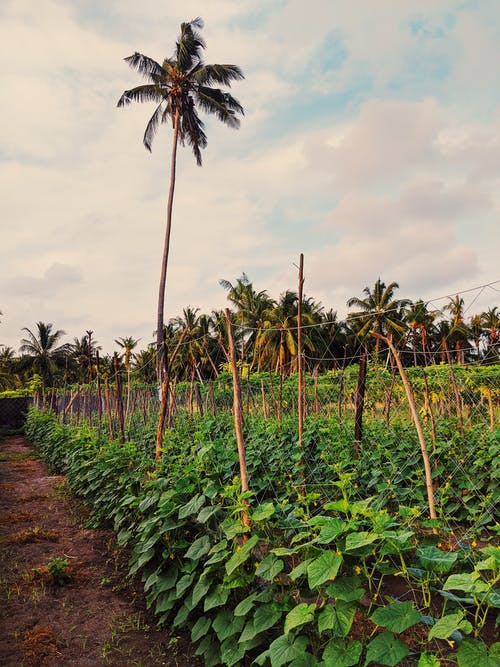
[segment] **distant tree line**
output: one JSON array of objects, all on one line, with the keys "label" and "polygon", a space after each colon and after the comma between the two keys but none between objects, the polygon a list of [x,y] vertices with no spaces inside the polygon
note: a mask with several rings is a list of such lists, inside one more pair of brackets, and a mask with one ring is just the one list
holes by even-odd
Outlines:
[{"label": "distant tree line", "polygon": [[[308,296],[303,296],[301,321],[304,366],[306,371],[319,373],[350,365],[369,355],[384,363],[388,356],[387,346],[374,333],[389,338],[397,348],[406,366],[425,366],[442,363],[474,363],[491,364],[500,362],[500,314],[497,305],[467,318],[464,311],[464,300],[459,295],[449,299],[442,312],[434,310],[422,299],[413,301],[395,296],[399,287],[396,282],[386,283],[378,279],[373,287],[365,287],[362,296],[348,299],[349,315],[341,320],[333,309],[326,310],[321,303]],[[116,339],[117,350],[110,354],[99,355],[101,348],[90,329],[70,343],[60,343],[65,333],[50,323],[38,322],[34,328],[24,328],[18,352],[0,343],[0,390],[15,389],[27,386],[36,374],[44,387],[89,383],[99,375],[112,379],[116,371],[126,374],[129,382],[156,383],[156,345],[152,342],[141,350],[137,349],[140,340],[129,336]],[[285,376],[297,371],[298,294],[288,289],[275,300],[266,290],[258,291],[243,273],[234,283],[221,279],[231,305],[231,319],[241,366],[251,373],[269,371]],[[176,380],[204,381],[217,378],[227,362],[228,336],[223,310],[214,310],[209,314],[201,313],[198,308],[186,307],[179,316],[169,320],[163,329],[167,357],[183,338],[171,367],[171,377]]]}]

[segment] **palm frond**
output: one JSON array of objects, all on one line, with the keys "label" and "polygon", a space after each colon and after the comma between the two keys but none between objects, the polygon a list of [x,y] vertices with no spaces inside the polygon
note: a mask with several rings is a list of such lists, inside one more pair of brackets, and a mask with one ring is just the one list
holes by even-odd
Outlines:
[{"label": "palm frond", "polygon": [[197,71],[193,72],[193,76],[200,85],[206,86],[210,86],[215,83],[227,86],[230,86],[232,81],[244,79],[244,75],[242,71],[238,66],[229,64],[214,64],[201,66]]},{"label": "palm frond", "polygon": [[207,144],[207,138],[204,129],[204,124],[197,114],[192,98],[189,98],[188,110],[185,109],[181,117],[181,130],[183,138],[191,147],[195,156],[198,166],[202,165],[201,149],[205,148]]},{"label": "palm frond", "polygon": [[153,59],[140,53],[136,52],[123,60],[128,63],[131,68],[136,70],[144,76],[146,77],[161,76],[163,70],[160,64]]},{"label": "palm frond", "polygon": [[203,25],[203,21],[199,17],[192,21],[181,24],[181,34],[176,44],[176,48],[175,52],[176,60],[180,70],[185,73],[191,70],[195,64],[201,60],[201,50],[205,48],[205,42],[196,28],[202,29]]},{"label": "palm frond", "polygon": [[159,125],[165,118],[165,113],[163,108],[164,104],[164,100],[163,99],[156,108],[147,125],[144,133],[143,142],[146,148],[151,152],[152,148],[152,142],[153,140]]},{"label": "palm frond", "polygon": [[117,104],[118,107],[122,107],[133,102],[146,102],[153,101],[157,102],[165,96],[166,91],[158,86],[153,84],[143,84],[145,85],[138,86],[130,90],[124,91]]},{"label": "palm frond", "polygon": [[233,128],[238,128],[240,124],[240,120],[236,117],[236,113],[244,114],[243,108],[238,101],[229,94],[222,91],[223,90],[200,86],[196,92],[198,102],[200,106],[204,111],[215,115],[221,121]]}]

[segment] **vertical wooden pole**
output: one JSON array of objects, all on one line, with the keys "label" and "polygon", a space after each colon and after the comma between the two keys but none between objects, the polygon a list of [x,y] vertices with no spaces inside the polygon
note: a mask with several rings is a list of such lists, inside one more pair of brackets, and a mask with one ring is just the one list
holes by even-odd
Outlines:
[{"label": "vertical wooden pole", "polygon": [[[230,317],[230,311],[226,307],[225,312],[225,316],[229,342],[229,360],[231,365],[233,380],[233,409],[234,425],[238,451],[240,469],[241,489],[242,493],[246,492],[249,488],[248,474],[246,464],[245,447],[243,435],[243,417],[240,381],[236,361],[236,354]],[[248,512],[244,511],[242,515],[242,522],[244,526],[249,526],[250,522]]]},{"label": "vertical wooden pole", "polygon": [[302,311],[303,289],[304,278],[303,277],[303,255],[301,252],[299,263],[298,301],[297,326],[297,351],[298,373],[298,447],[303,451],[303,437],[304,415],[304,392],[303,365],[302,336]]},{"label": "vertical wooden pole", "polygon": [[362,441],[363,429],[363,420],[364,400],[366,388],[367,351],[366,347],[363,347],[361,354],[359,365],[358,379],[355,396],[355,426],[354,451],[357,455],[360,451]]},{"label": "vertical wooden pole", "polygon": [[106,376],[105,381],[105,398],[107,418],[108,418],[109,434],[110,440],[114,439],[112,415],[109,386],[108,378]]},{"label": "vertical wooden pole", "polygon": [[[437,518],[435,507],[431,469],[425,440],[414,398],[412,387],[405,372],[398,352],[390,339],[375,332],[372,332],[373,335],[382,340],[389,346],[397,365],[405,390],[411,413],[420,444],[423,462],[429,509],[430,518],[433,519]],[[437,533],[436,528],[432,532]]]},{"label": "vertical wooden pole", "polygon": [[97,402],[98,424],[98,430],[99,438],[101,433],[102,411],[102,396],[100,374],[100,364],[99,353],[100,352],[96,351],[97,380]]},{"label": "vertical wooden pole", "polygon": [[124,423],[124,417],[123,402],[122,391],[121,378],[116,359],[115,360],[114,366],[115,370],[116,384],[117,406],[118,425],[119,431],[119,443],[123,444],[125,440]]}]

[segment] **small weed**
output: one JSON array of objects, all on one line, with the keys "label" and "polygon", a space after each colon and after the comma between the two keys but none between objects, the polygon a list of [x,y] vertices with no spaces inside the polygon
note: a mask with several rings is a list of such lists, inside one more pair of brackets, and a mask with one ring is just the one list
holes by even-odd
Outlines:
[{"label": "small weed", "polygon": [[63,585],[71,580],[71,576],[68,570],[69,563],[68,559],[59,557],[53,557],[48,561],[47,566],[50,578],[51,578],[52,582],[59,586]]}]

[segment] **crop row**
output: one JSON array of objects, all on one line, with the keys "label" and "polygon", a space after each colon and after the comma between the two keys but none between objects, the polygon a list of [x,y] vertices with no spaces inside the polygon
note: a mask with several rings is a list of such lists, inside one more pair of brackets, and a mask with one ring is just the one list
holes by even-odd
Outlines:
[{"label": "crop row", "polygon": [[90,427],[75,429],[59,423],[52,414],[32,410],[28,418],[26,432],[53,468],[65,473],[74,492],[85,498],[93,509],[94,522],[112,521],[120,543],[131,548],[130,573],[141,575],[149,604],[155,611],[159,622],[171,628],[189,627],[192,640],[208,666],[248,664],[302,667],[314,666],[387,665],[496,665],[500,655],[500,644],[490,643],[500,603],[500,548],[495,545],[494,507],[498,499],[498,482],[493,464],[500,449],[496,432],[469,429],[465,439],[456,437],[453,424],[442,421],[432,460],[440,518],[436,523],[425,519],[425,490],[415,437],[404,423],[389,433],[376,421],[367,425],[366,452],[355,461],[342,433],[331,419],[309,418],[306,423],[303,454],[298,452],[293,423],[246,420],[247,460],[251,491],[241,495],[237,469],[237,455],[229,417],[199,417],[181,422],[166,432],[161,466],[153,467],[154,431],[136,443],[106,442]]}]

